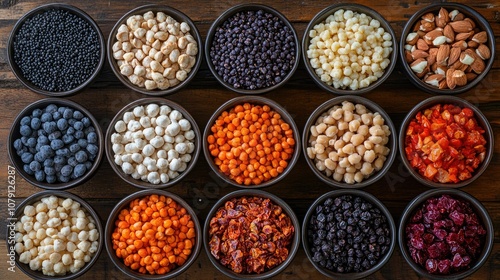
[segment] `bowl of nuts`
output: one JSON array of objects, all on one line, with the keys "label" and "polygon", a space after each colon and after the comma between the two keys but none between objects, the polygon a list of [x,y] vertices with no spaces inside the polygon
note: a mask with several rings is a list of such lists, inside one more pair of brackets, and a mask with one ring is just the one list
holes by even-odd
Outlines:
[{"label": "bowl of nuts", "polygon": [[202,62],[202,44],[201,37],[196,27],[189,17],[181,12],[171,7],[151,4],[138,7],[130,11],[120,18],[111,31],[109,36],[107,50],[109,63],[114,73],[123,84],[133,90],[148,95],[158,96],[171,94],[186,86],[194,77]]},{"label": "bowl of nuts", "polygon": [[28,197],[17,206],[13,217],[17,219],[14,226],[8,226],[8,247],[14,247],[11,251],[15,256],[16,265],[28,276],[34,279],[75,279],[85,274],[97,261],[103,246],[103,229],[98,215],[86,201],[76,195],[63,191],[42,191]]},{"label": "bowl of nuts", "polygon": [[302,148],[308,164],[318,178],[330,185],[343,188],[362,188],[371,184],[382,178],[389,169],[396,156],[396,147],[397,141],[395,128],[388,114],[377,104],[363,97],[346,95],[331,99],[318,106],[307,120],[302,137]]},{"label": "bowl of nuts", "polygon": [[195,262],[202,246],[202,238],[201,227],[195,212],[188,203],[178,196],[167,191],[151,189],[139,191],[124,198],[114,207],[107,221],[105,231],[105,246],[111,260],[117,268],[130,278],[139,279],[170,279],[179,276]]},{"label": "bowl of nuts", "polygon": [[267,279],[277,275],[285,269],[292,261],[300,245],[300,224],[293,211],[283,200],[272,194],[261,190],[239,190],[230,193],[221,198],[210,211],[205,222],[203,230],[203,239],[207,255],[214,266],[225,275],[233,279]]},{"label": "bowl of nuts", "polygon": [[42,5],[28,12],[19,19],[10,33],[7,45],[7,58],[12,71],[21,83],[34,92],[53,97],[62,97],[74,94],[88,86],[98,75],[105,61],[105,40],[99,27],[91,17],[83,11],[71,5],[58,3]]},{"label": "bowl of nuts", "polygon": [[216,110],[206,125],[203,135],[203,152],[210,167],[222,180],[234,186],[248,188],[257,188],[266,187],[276,183],[281,180],[290,172],[300,156],[300,136],[294,120],[282,106],[270,99],[260,96],[240,96],[227,101]]},{"label": "bowl of nuts", "polygon": [[45,98],[37,101],[29,105],[20,112],[13,122],[9,135],[8,143],[8,150],[9,158],[19,174],[28,182],[33,185],[44,189],[59,190],[75,187],[89,180],[97,170],[101,162],[104,152],[104,137],[98,122],[89,111],[82,106],[72,101],[60,98]]},{"label": "bowl of nuts", "polygon": [[205,54],[208,66],[215,78],[225,87],[233,91],[243,94],[261,94],[275,89],[286,83],[292,76],[299,65],[300,45],[296,31],[286,17],[278,11],[268,6],[259,4],[241,4],[228,9],[217,18],[211,26],[207,35],[205,47]]},{"label": "bowl of nuts", "polygon": [[389,76],[396,65],[397,57],[396,36],[390,25],[381,15],[371,8],[362,5],[349,3],[350,4],[334,4],[317,13],[307,26],[302,41],[302,55],[306,69],[319,87],[334,94],[361,94],[372,90],[384,82]]},{"label": "bowl of nuts", "polygon": [[409,112],[402,124],[399,139],[399,148],[402,161],[412,176],[424,185],[437,188],[459,188],[468,185],[481,176],[491,161],[493,156],[494,138],[493,131],[487,119],[478,108],[463,99],[453,96],[434,96],[419,103]]},{"label": "bowl of nuts", "polygon": [[389,261],[396,245],[396,237],[397,233],[394,221],[388,209],[375,196],[360,190],[344,190],[331,191],[318,198],[310,207],[305,216],[302,229],[302,243],[307,256],[315,268],[325,276],[336,279],[357,279],[364,278],[379,270]]},{"label": "bowl of nuts", "polygon": [[128,183],[140,188],[165,188],[176,184],[193,169],[197,161],[201,148],[200,131],[193,117],[180,105],[167,99],[156,97],[148,97],[130,103],[121,109],[112,120],[106,132],[106,156],[116,174]]},{"label": "bowl of nuts", "polygon": [[478,270],[488,259],[494,245],[494,226],[486,208],[478,200],[468,193],[455,189],[435,189],[426,191],[413,199],[406,207],[401,218],[398,235],[399,245],[402,255],[409,265],[421,276],[430,279],[463,279],[468,277]]},{"label": "bowl of nuts", "polygon": [[493,63],[495,52],[495,38],[492,28],[482,15],[466,5],[455,3],[435,3],[427,6],[413,15],[408,21],[403,30],[399,45],[401,59],[405,70],[411,82],[420,89],[435,94],[457,94],[465,92],[477,85],[487,74]]}]

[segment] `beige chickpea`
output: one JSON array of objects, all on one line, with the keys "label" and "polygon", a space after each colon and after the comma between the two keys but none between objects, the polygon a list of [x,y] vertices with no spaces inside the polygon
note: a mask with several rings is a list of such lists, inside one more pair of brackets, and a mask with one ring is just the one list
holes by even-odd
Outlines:
[{"label": "beige chickpea", "polygon": [[[326,136],[331,138],[332,137],[336,136],[338,131],[338,128],[335,126],[329,126],[325,131]],[[329,118],[331,118],[330,116]]]}]

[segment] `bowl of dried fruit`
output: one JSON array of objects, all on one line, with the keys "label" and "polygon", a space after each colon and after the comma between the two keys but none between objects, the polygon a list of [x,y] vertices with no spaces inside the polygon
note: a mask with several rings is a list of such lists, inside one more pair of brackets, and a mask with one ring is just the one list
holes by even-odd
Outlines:
[{"label": "bowl of dried fruit", "polygon": [[415,198],[408,204],[401,218],[398,235],[399,245],[402,255],[411,267],[420,275],[429,279],[464,279],[478,270],[487,260],[492,250],[494,238],[494,230],[491,218],[483,205],[476,199],[468,193],[454,189],[439,189],[426,191]]},{"label": "bowl of dried fruit", "polygon": [[477,107],[458,97],[441,95],[429,98],[419,103],[408,113],[401,126],[398,145],[402,161],[412,176],[424,185],[437,188],[458,188],[468,185],[478,178],[487,168],[493,156],[494,138],[493,131],[487,119]]},{"label": "bowl of dried fruit", "polygon": [[420,89],[435,94],[456,94],[466,92],[475,86],[485,77],[492,66],[495,53],[495,38],[492,28],[483,16],[471,8],[462,4],[454,3],[437,3],[428,6],[414,14],[408,21],[403,30],[400,40],[399,51],[403,66],[411,82]]},{"label": "bowl of dried fruit", "polygon": [[277,275],[285,269],[292,261],[297,252],[300,245],[300,224],[293,210],[285,201],[270,193],[261,190],[248,189],[231,192],[218,200],[210,211],[205,222],[203,230],[204,234],[203,241],[207,255],[212,264],[223,274],[233,279],[267,279]]}]

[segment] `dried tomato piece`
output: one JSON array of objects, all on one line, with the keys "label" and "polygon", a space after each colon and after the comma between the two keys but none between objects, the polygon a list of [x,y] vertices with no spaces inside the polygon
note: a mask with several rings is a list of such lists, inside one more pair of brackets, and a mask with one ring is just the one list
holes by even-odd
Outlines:
[{"label": "dried tomato piece", "polygon": [[429,180],[442,183],[457,183],[471,178],[474,172],[484,160],[487,142],[484,136],[485,132],[483,128],[479,126],[474,116],[474,111],[469,108],[463,108],[450,104],[439,104],[419,112],[407,127],[405,139],[405,154],[412,167]]}]

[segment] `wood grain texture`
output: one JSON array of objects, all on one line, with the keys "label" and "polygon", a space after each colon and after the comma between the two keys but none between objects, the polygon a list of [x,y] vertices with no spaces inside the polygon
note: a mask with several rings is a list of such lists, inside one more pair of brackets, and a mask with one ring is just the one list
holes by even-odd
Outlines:
[{"label": "wood grain texture", "polygon": [[[500,172],[500,62],[496,54],[493,70],[474,89],[458,96],[475,104],[486,116],[492,125],[496,142],[493,159],[485,173],[474,183],[462,189],[483,202],[492,217],[495,228],[495,245],[487,263],[469,279],[497,279],[500,272],[500,195],[497,182]],[[31,103],[44,97],[34,93],[24,87],[11,72],[7,62],[7,41],[13,26],[20,17],[30,10],[49,1],[6,1],[0,1],[0,216],[1,222],[0,239],[6,238],[7,199],[7,169],[10,164],[7,154],[7,139],[13,121],[18,112]],[[140,5],[154,3],[167,4],[187,14],[195,23],[204,39],[211,24],[217,16],[232,6],[246,1],[188,1],[184,0],[158,1],[89,1],[63,1],[82,9],[95,19],[106,38],[115,22],[127,11]],[[104,132],[114,114],[127,104],[144,96],[129,89],[122,85],[106,64],[93,84],[81,92],[68,98],[86,107],[98,120]],[[179,92],[167,97],[185,107],[195,119],[200,129],[204,128],[213,112],[224,102],[239,95],[219,85],[204,63],[191,84]],[[335,96],[325,92],[315,85],[302,64],[290,81],[285,86],[264,95],[281,104],[293,117],[301,132],[308,117],[317,106]],[[167,190],[181,196],[197,210],[201,224],[205,221],[207,213],[219,197],[237,189],[220,183],[210,169],[205,158],[201,155],[194,170],[177,185]],[[310,204],[322,194],[333,189],[317,179],[302,155],[290,174],[282,181],[266,190],[283,198],[292,206],[301,221]],[[401,123],[407,112],[419,102],[431,96],[413,87],[398,64],[388,80],[381,86],[364,96],[376,102],[389,113],[399,133]],[[103,223],[115,204],[122,198],[138,190],[122,181],[113,171],[108,161],[104,159],[99,169],[90,181],[69,191],[87,199],[99,214]],[[397,223],[404,208],[410,200],[427,189],[408,175],[400,160],[396,159],[388,174],[376,183],[363,189],[379,198],[388,207]],[[404,0],[384,1],[363,0],[354,2],[374,8],[389,21],[399,39],[404,25],[411,15],[427,5],[438,1],[408,1]],[[252,1],[270,5],[284,14],[293,24],[301,39],[310,19],[324,8],[339,1]],[[397,246],[387,265],[367,279],[421,279],[404,260]],[[323,279],[306,258],[304,251],[301,247],[292,264],[274,279]],[[179,279],[226,279],[212,266],[203,248],[197,260]],[[470,6],[486,17],[496,35],[500,34],[500,1],[456,1]],[[104,249],[98,262],[82,279],[124,279],[125,275],[113,266]],[[0,279],[29,279],[19,270],[14,274],[7,270],[6,242],[1,241],[0,249]],[[40,190],[17,176],[15,196],[18,203],[24,198]]]}]

